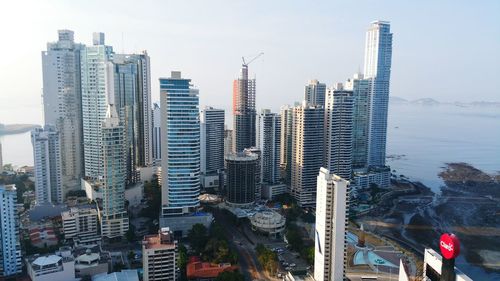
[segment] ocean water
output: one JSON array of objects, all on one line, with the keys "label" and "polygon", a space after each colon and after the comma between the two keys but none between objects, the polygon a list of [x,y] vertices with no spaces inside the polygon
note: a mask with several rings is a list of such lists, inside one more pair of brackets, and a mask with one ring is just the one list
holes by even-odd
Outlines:
[{"label": "ocean water", "polygon": [[2,144],[2,148],[3,164],[11,164],[14,166],[20,167],[26,165],[33,166],[33,153],[31,141],[31,135],[29,131],[25,133],[17,134],[0,136],[0,141]]},{"label": "ocean water", "polygon": [[500,107],[462,107],[451,105],[438,105],[434,106],[391,104],[389,109],[387,155],[396,157],[388,159],[387,163],[398,175],[403,174],[411,179],[420,181],[438,193],[443,183],[438,174],[447,162],[466,162],[477,168],[489,173],[495,173],[500,171]]}]

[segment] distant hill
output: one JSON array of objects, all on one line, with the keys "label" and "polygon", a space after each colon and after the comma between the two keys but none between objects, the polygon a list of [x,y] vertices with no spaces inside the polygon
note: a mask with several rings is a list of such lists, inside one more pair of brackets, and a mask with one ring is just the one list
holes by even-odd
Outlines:
[{"label": "distant hill", "polygon": [[40,125],[32,124],[9,124],[11,125],[4,124],[0,124],[0,135],[6,135],[24,133],[40,127]]},{"label": "distant hill", "polygon": [[403,98],[395,96],[389,96],[389,102],[392,103],[401,104],[405,104],[409,103],[409,101]]},{"label": "distant hill", "polygon": [[422,105],[438,105],[441,103],[431,98],[422,98],[410,102],[411,104]]},{"label": "distant hill", "polygon": [[452,105],[462,107],[500,107],[500,102],[483,101],[463,102],[458,101],[452,102],[441,102],[431,98],[422,98],[414,100],[408,100],[400,97],[394,96],[389,96],[389,102],[393,104],[400,104],[423,105],[429,106],[440,105]]}]

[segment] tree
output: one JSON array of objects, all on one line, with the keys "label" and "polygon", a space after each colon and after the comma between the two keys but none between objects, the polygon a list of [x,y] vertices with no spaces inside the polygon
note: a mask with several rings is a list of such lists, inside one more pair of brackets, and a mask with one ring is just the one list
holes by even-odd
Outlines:
[{"label": "tree", "polygon": [[201,253],[204,249],[207,243],[208,239],[207,232],[207,228],[202,224],[197,224],[193,225],[192,229],[188,232],[188,236],[187,236],[192,246],[193,250],[197,253]]},{"label": "tree", "polygon": [[244,281],[244,276],[240,273],[236,271],[227,271],[220,273],[215,280],[218,281]]},{"label": "tree", "polygon": [[181,281],[183,280],[187,280],[186,272],[186,268],[188,261],[187,249],[186,248],[183,244],[179,244],[178,251],[179,256],[178,261],[179,268],[181,273],[181,278],[180,276]]}]

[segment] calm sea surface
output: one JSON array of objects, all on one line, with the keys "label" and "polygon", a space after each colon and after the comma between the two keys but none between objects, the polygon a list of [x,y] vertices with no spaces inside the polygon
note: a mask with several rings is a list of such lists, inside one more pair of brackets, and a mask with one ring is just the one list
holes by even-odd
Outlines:
[{"label": "calm sea surface", "polygon": [[445,163],[450,162],[466,162],[481,170],[491,173],[500,171],[500,107],[461,107],[450,105],[424,106],[420,105],[407,105],[391,104],[389,115],[387,155],[392,155],[397,157],[388,159],[388,164],[398,173],[409,177],[413,180],[418,180],[429,186],[435,191],[443,184],[438,175]]}]

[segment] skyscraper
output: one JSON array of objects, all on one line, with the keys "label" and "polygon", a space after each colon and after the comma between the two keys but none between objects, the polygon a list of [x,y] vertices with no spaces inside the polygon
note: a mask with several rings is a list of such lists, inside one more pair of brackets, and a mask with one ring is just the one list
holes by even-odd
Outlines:
[{"label": "skyscraper", "polygon": [[251,205],[255,202],[256,174],[258,169],[259,159],[257,154],[239,152],[237,153],[231,153],[225,157],[227,173],[227,197],[226,201],[233,206],[244,207]]},{"label": "skyscraper", "polygon": [[6,185],[0,184],[0,241],[1,245],[0,250],[0,277],[11,276],[22,272],[21,253],[19,231],[19,223],[16,205],[17,203],[17,194],[15,185]]},{"label": "skyscraper", "polygon": [[154,103],[152,115],[153,115],[153,134],[152,138],[153,138],[152,142],[153,160],[154,161],[156,165],[160,165],[161,157],[161,111],[159,105],[156,103]]},{"label": "skyscraper", "polygon": [[249,148],[245,148],[243,152],[247,155],[250,156],[257,156],[257,164],[255,172],[255,201],[257,201],[261,199],[262,193],[262,173],[263,175],[262,166],[262,151],[257,147],[251,147]]},{"label": "skyscraper", "polygon": [[291,193],[302,207],[310,206],[314,207],[316,198],[316,176],[323,163],[324,145],[324,134],[322,133],[324,129],[324,108],[321,106],[313,106],[307,105],[304,101],[304,105],[293,107],[292,151],[291,172]]},{"label": "skyscraper", "polygon": [[326,86],[326,84],[322,83],[315,79],[309,81],[309,83],[305,86],[304,99],[309,105],[312,105],[325,106]]},{"label": "skyscraper", "polygon": [[274,184],[279,182],[280,178],[280,155],[281,151],[280,147],[281,129],[281,116],[275,113],[271,113],[269,109],[263,109],[258,119],[258,133],[259,147],[262,152],[262,181],[269,184]]},{"label": "skyscraper", "polygon": [[327,91],[325,106],[325,127],[324,131],[325,135],[325,155],[324,166],[332,173],[346,179],[350,179],[352,172],[352,148],[353,114],[353,92],[348,90],[344,90],[342,84],[338,83],[335,88],[329,88]]},{"label": "skyscraper", "polygon": [[318,175],[317,180],[316,209],[315,238],[314,275],[314,280],[345,280],[345,274],[346,262],[345,258],[347,249],[345,236],[346,236],[347,215],[348,205],[348,194],[349,182],[331,173],[326,168],[321,168]]},{"label": "skyscraper", "polygon": [[162,133],[162,216],[180,215],[193,212],[199,207],[200,179],[200,134],[198,89],[192,88],[191,79],[181,78],[181,72],[173,71],[170,78],[160,78],[160,89]]},{"label": "skyscraper", "polygon": [[291,171],[292,149],[292,124],[293,108],[287,105],[281,107],[280,114],[281,123],[280,136],[280,169],[281,177],[285,183],[290,184],[291,182]]},{"label": "skyscraper", "polygon": [[224,168],[224,129],[225,113],[223,109],[216,109],[212,107],[206,107],[200,112],[201,132],[201,164],[202,186],[205,187],[219,187],[220,180],[220,176]]},{"label": "skyscraper", "polygon": [[100,33],[94,33],[93,40],[94,45],[85,47],[80,51],[81,75],[82,109],[84,161],[85,176],[92,179],[99,179],[103,174],[103,168],[102,161],[103,157],[102,144],[102,135],[101,126],[105,118],[108,104],[112,102],[114,98],[114,68],[111,62],[114,54],[112,47],[104,45],[104,34]]},{"label": "skyscraper", "polygon": [[85,46],[74,42],[74,35],[73,31],[67,30],[58,30],[58,42],[47,43],[47,51],[42,51],[43,89],[43,104],[44,120],[45,124],[54,125],[60,134],[62,178],[63,195],[69,191],[79,189],[80,183],[80,178],[83,173],[83,149],[81,101],[80,52]]},{"label": "skyscraper", "polygon": [[238,79],[233,81],[233,152],[241,152],[244,148],[254,147],[256,144],[256,111],[255,107],[256,91],[256,79],[248,79],[248,64],[243,64],[240,72],[240,76]]},{"label": "skyscraper", "polygon": [[127,213],[125,207],[125,199],[126,163],[124,127],[115,109],[114,105],[109,105],[107,110],[106,117],[102,124],[103,165],[103,175],[101,184],[103,193],[102,204],[102,209],[99,214],[101,225],[101,236],[111,238],[122,237],[128,230],[129,223]]},{"label": "skyscraper", "polygon": [[115,104],[124,123],[126,129],[128,152],[128,165],[127,169],[129,174],[134,172],[137,167],[144,167],[152,164],[152,145],[151,141],[152,127],[151,97],[150,76],[150,59],[146,51],[141,54],[115,54],[113,58],[113,62],[115,66]]},{"label": "skyscraper", "polygon": [[62,163],[60,139],[60,135],[54,126],[47,125],[43,128],[35,128],[31,133],[31,140],[33,148],[33,153],[35,177],[35,188],[36,204],[38,205],[49,204],[59,204],[63,203],[62,172]]},{"label": "skyscraper", "polygon": [[365,58],[364,71],[365,78],[370,80],[370,118],[369,127],[368,164],[371,166],[385,166],[388,106],[392,51],[392,35],[389,22],[379,21],[374,21],[371,25],[366,34]]},{"label": "skyscraper", "polygon": [[353,169],[366,169],[368,164],[368,144],[369,112],[369,96],[370,84],[368,79],[363,79],[363,74],[355,74],[353,78],[348,80],[345,85],[345,89],[353,92],[354,107],[353,110],[353,133],[352,152],[353,159],[352,163]]}]

